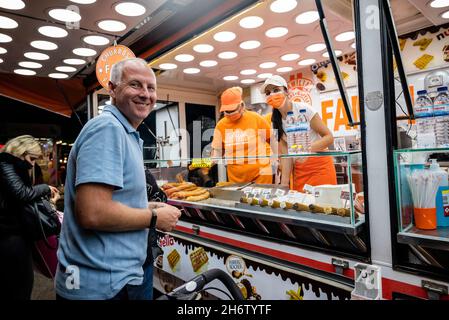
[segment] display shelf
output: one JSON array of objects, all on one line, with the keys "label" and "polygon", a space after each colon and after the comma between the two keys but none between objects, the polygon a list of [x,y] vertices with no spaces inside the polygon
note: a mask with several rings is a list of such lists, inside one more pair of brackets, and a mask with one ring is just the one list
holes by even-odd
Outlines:
[{"label": "display shelf", "polygon": [[398,233],[397,238],[398,242],[404,244],[417,245],[430,248],[442,250],[449,251],[449,227],[440,227],[435,230],[420,230],[413,226],[411,226],[403,231]]},{"label": "display shelf", "polygon": [[445,152],[449,152],[449,148],[408,148],[406,149],[398,149],[394,151],[395,154],[406,153],[414,153],[431,152],[440,153]]}]

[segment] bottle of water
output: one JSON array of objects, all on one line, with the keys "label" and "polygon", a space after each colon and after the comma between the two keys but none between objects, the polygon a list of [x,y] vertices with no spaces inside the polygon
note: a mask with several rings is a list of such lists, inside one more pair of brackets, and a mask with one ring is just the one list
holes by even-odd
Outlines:
[{"label": "bottle of water", "polygon": [[439,87],[438,90],[438,94],[434,101],[434,105],[435,127],[436,143],[437,147],[445,148],[449,147],[449,95],[447,87]]},{"label": "bottle of water", "polygon": [[306,109],[300,109],[299,115],[296,124],[297,122],[297,129],[295,133],[295,142],[297,146],[297,153],[305,153],[310,152],[310,144],[311,146],[310,137],[310,124],[307,119],[306,114]]},{"label": "bottle of water", "polygon": [[291,111],[287,113],[285,131],[287,139],[288,153],[290,155],[296,154],[296,146],[294,136],[295,136],[296,126],[295,122],[294,113]]},{"label": "bottle of water", "polygon": [[418,97],[414,105],[417,129],[417,148],[432,148],[436,146],[435,131],[435,120],[433,112],[433,103],[431,99],[428,95],[426,90],[421,90],[423,91],[418,91]]}]

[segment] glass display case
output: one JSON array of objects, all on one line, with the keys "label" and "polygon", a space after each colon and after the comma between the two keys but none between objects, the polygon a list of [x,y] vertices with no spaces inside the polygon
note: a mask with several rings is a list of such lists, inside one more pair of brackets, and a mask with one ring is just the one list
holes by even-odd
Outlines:
[{"label": "glass display case", "polygon": [[[181,209],[183,213],[181,219],[190,222],[239,232],[307,246],[346,253],[350,255],[363,256],[362,260],[369,259],[366,236],[364,228],[365,222],[364,208],[362,154],[358,151],[351,152],[328,152],[290,156],[284,155],[277,157],[253,157],[190,159],[163,160],[153,159],[145,160],[146,169],[152,173],[159,185],[167,194],[169,203]],[[310,158],[331,157],[337,172],[342,176],[335,185],[305,185],[302,192],[291,190],[289,186],[277,184],[258,184],[250,181],[243,183],[232,183],[227,180],[226,169],[227,165],[250,163],[254,161],[269,163],[272,168],[272,172],[276,172],[279,159],[292,158],[296,161],[306,161]],[[273,174],[273,182],[277,178]]]},{"label": "glass display case", "polygon": [[449,167],[449,148],[436,148],[434,149],[408,149],[396,150],[394,154],[398,220],[399,232],[397,237],[398,243],[440,250],[449,250],[449,193],[447,168]]}]

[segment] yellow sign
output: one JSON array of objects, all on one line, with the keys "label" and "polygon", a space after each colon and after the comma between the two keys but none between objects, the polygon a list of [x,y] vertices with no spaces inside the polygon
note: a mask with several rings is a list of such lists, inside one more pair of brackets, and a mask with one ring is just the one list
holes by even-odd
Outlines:
[{"label": "yellow sign", "polygon": [[104,89],[108,89],[108,81],[109,83],[111,69],[114,64],[122,60],[135,57],[134,53],[127,47],[122,45],[115,45],[117,46],[112,46],[105,49],[101,54],[97,61],[96,68],[96,73],[97,79]]},{"label": "yellow sign", "polygon": [[212,162],[210,158],[194,158],[193,160],[192,158],[191,168],[209,168],[212,166]]}]

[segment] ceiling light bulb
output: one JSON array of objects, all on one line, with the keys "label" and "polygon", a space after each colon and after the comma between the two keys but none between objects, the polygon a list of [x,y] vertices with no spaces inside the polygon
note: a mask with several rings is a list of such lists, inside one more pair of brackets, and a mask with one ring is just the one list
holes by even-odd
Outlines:
[{"label": "ceiling light bulb", "polygon": [[251,29],[261,27],[259,26],[263,25],[264,21],[263,19],[257,16],[248,16],[250,17],[246,17],[240,20],[239,24],[242,28]]},{"label": "ceiling light bulb", "polygon": [[0,54],[5,54],[7,51],[5,48],[1,47],[0,48]]},{"label": "ceiling light bulb", "polygon": [[307,47],[306,50],[306,51],[311,52],[317,52],[322,51],[326,49],[326,45],[322,43],[316,43],[318,44],[313,44]]},{"label": "ceiling light bulb", "polygon": [[0,63],[3,63],[4,60],[0,58]]},{"label": "ceiling light bulb", "polygon": [[36,73],[35,71],[26,69],[16,69],[15,68],[14,73],[22,75],[26,75],[28,76],[35,75]]},{"label": "ceiling light bulb", "polygon": [[103,20],[98,23],[98,27],[102,29],[103,30],[111,32],[120,32],[126,29],[126,24],[123,23],[123,22],[115,20]]},{"label": "ceiling light bulb", "polygon": [[305,12],[299,15],[295,18],[296,23],[301,24],[303,25],[312,23],[320,19],[319,14],[317,11],[307,11],[309,12]]},{"label": "ceiling light bulb", "polygon": [[72,52],[77,55],[87,57],[96,55],[98,53],[94,50],[89,48],[76,48],[75,50],[74,48]]},{"label": "ceiling light bulb", "polygon": [[177,65],[172,63],[164,63],[159,65],[159,68],[165,70],[172,70],[177,68]]},{"label": "ceiling light bulb", "polygon": [[292,61],[296,60],[300,58],[300,55],[298,54],[293,53],[291,54],[286,54],[282,56],[281,55],[281,60],[286,61]]},{"label": "ceiling light bulb", "polygon": [[297,5],[297,1],[295,0],[276,0],[270,5],[270,9],[272,12],[279,13],[283,13],[288,12],[294,9]]},{"label": "ceiling light bulb", "polygon": [[287,34],[289,30],[287,28],[283,27],[274,27],[276,28],[272,28],[266,31],[265,35],[268,37],[272,38],[276,38],[281,37]]},{"label": "ceiling light bulb", "polygon": [[211,45],[207,44],[198,44],[193,47],[193,50],[199,53],[208,53],[213,51],[214,49],[215,48]]},{"label": "ceiling light bulb", "polygon": [[25,55],[24,56],[29,59],[37,60],[41,61],[43,60],[47,60],[51,58],[46,54],[41,53],[37,52],[27,52],[23,54]]},{"label": "ceiling light bulb", "polygon": [[431,2],[430,5],[433,8],[441,8],[449,6],[449,0],[435,0]]},{"label": "ceiling light bulb", "polygon": [[0,43],[7,43],[12,41],[12,38],[10,36],[0,33]]},{"label": "ceiling light bulb", "polygon": [[194,56],[193,56],[189,54],[180,54],[176,56],[175,55],[175,60],[179,61],[180,62],[189,62],[194,60]]},{"label": "ceiling light bulb", "polygon": [[235,39],[236,38],[236,34],[232,32],[227,31],[224,31],[216,33],[214,36],[213,36],[216,41],[221,42],[229,42]]},{"label": "ceiling light bulb", "polygon": [[445,19],[449,19],[449,11],[444,12],[441,16],[441,17]]},{"label": "ceiling light bulb", "polygon": [[342,42],[352,40],[355,38],[355,33],[353,31],[349,31],[340,34],[335,37],[335,40],[339,42]]},{"label": "ceiling light bulb", "polygon": [[51,73],[47,75],[49,76],[49,77],[57,79],[63,79],[68,78],[68,75],[67,74],[59,73]]},{"label": "ceiling light bulb", "polygon": [[56,50],[58,47],[55,43],[47,41],[37,40],[39,41],[32,41],[30,44],[32,47],[43,50]]},{"label": "ceiling light bulb", "polygon": [[253,79],[244,79],[240,81],[242,82],[240,83],[246,84],[250,84],[255,83],[255,80]]},{"label": "ceiling light bulb", "polygon": [[19,62],[18,65],[24,68],[28,68],[33,69],[41,68],[42,66],[42,64],[34,62],[28,61],[21,61],[23,62]]},{"label": "ceiling light bulb", "polygon": [[261,43],[258,41],[254,40],[251,40],[243,42],[240,44],[240,48],[247,50],[254,49],[260,47]]},{"label": "ceiling light bulb", "polygon": [[96,2],[96,0],[69,0],[72,2],[80,4],[91,4]]},{"label": "ceiling light bulb", "polygon": [[10,10],[19,10],[24,8],[25,7],[25,3],[23,1],[19,0],[0,0],[0,8],[2,8]]},{"label": "ceiling light bulb", "polygon": [[107,38],[102,36],[94,35],[88,35],[90,36],[85,36],[83,39],[84,42],[91,45],[102,46],[106,45],[110,43],[110,40]]},{"label": "ceiling light bulb", "polygon": [[256,77],[263,79],[270,78],[272,75],[272,73],[263,73],[261,74],[260,74]]},{"label": "ceiling light bulb", "polygon": [[18,23],[14,20],[10,18],[4,16],[0,16],[0,28],[7,29],[13,29],[18,27]]},{"label": "ceiling light bulb", "polygon": [[235,52],[228,51],[226,52],[222,52],[218,54],[218,57],[221,59],[232,59],[236,57],[237,57],[237,53]]},{"label": "ceiling light bulb", "polygon": [[131,2],[124,2],[117,4],[115,7],[115,11],[122,15],[134,17],[143,15],[146,11],[146,8],[142,5],[137,3]]},{"label": "ceiling light bulb", "polygon": [[214,60],[205,60],[200,62],[200,66],[205,67],[213,67],[219,64],[218,63],[218,62]]},{"label": "ceiling light bulb", "polygon": [[283,73],[292,71],[294,69],[291,67],[280,67],[282,68],[278,68],[276,71],[280,73]]},{"label": "ceiling light bulb", "polygon": [[200,73],[200,69],[196,68],[186,68],[188,69],[184,69],[183,72],[187,74],[195,74]]},{"label": "ceiling light bulb", "polygon": [[257,71],[253,69],[247,69],[240,71],[240,74],[245,75],[252,75],[257,73]]},{"label": "ceiling light bulb", "polygon": [[352,45],[351,43],[351,48],[356,49],[356,45],[355,41]]},{"label": "ceiling light bulb", "polygon": [[70,65],[82,65],[86,63],[86,61],[82,59],[78,59],[74,58],[75,59],[64,59],[63,62]]},{"label": "ceiling light bulb", "polygon": [[259,65],[259,67],[263,69],[266,69],[273,68],[278,64],[274,62],[266,62]]},{"label": "ceiling light bulb", "polygon": [[303,60],[299,62],[298,61],[298,65],[303,66],[307,66],[315,63],[317,61],[314,59],[307,59]]},{"label": "ceiling light bulb", "polygon": [[[342,53],[342,51],[340,50],[335,50],[334,52],[336,57],[340,56]],[[329,58],[330,57],[328,52],[325,52],[322,56],[326,58]]]},{"label": "ceiling light bulb", "polygon": [[55,68],[57,71],[64,72],[75,72],[77,69],[73,67],[67,66],[59,66]]},{"label": "ceiling light bulb", "polygon": [[42,34],[43,35],[54,38],[62,38],[67,36],[68,34],[68,32],[64,29],[59,27],[51,26],[43,26],[38,29],[38,32]]},{"label": "ceiling light bulb", "polygon": [[48,12],[48,13],[51,17],[57,20],[65,22],[77,22],[81,20],[81,18],[80,14],[74,11],[66,9],[53,9]]},{"label": "ceiling light bulb", "polygon": [[223,77],[223,80],[228,81],[233,81],[238,80],[239,77],[238,76],[234,76],[230,75],[232,76],[227,76]]}]

